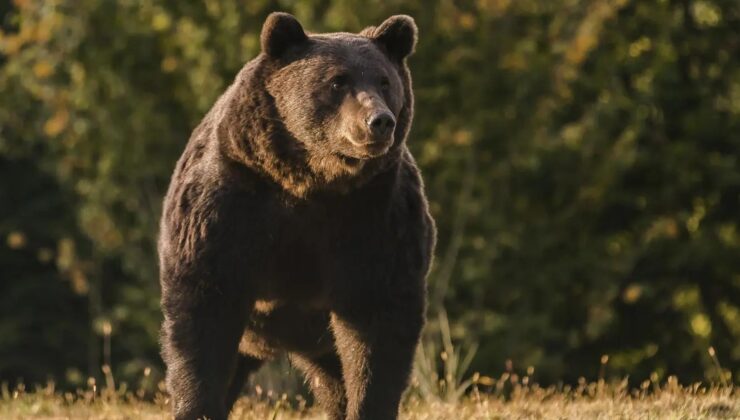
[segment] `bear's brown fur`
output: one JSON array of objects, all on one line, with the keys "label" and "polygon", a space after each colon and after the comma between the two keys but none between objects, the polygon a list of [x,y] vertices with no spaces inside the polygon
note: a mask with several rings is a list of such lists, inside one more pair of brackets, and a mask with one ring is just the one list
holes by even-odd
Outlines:
[{"label": "bear's brown fur", "polygon": [[159,244],[163,312],[162,345],[175,419],[225,419],[249,372],[279,352],[287,352],[295,366],[303,371],[317,400],[333,419],[396,419],[399,402],[407,383],[425,312],[425,277],[430,265],[435,235],[419,172],[404,142],[412,119],[413,100],[410,75],[405,60],[416,44],[417,28],[409,16],[395,16],[358,34],[340,33],[308,35],[293,16],[275,12],[266,19],[261,36],[262,53],[244,67],[194,132],[176,167],[164,204]]}]

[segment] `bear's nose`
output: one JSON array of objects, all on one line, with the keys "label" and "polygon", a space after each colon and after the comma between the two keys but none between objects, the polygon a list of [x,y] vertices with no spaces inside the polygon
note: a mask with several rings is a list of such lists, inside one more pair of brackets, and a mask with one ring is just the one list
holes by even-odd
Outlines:
[{"label": "bear's nose", "polygon": [[371,132],[374,137],[379,137],[381,138],[389,136],[395,126],[395,120],[393,116],[389,112],[385,111],[373,115],[369,118],[367,122]]}]

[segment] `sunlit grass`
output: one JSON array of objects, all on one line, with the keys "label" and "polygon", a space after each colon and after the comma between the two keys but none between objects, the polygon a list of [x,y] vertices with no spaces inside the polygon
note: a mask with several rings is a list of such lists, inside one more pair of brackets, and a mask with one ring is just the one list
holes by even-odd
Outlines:
[{"label": "sunlit grass", "polygon": [[[732,386],[680,385],[674,376],[663,383],[645,381],[638,389],[629,389],[626,381],[608,383],[602,380],[594,382],[581,381],[576,387],[545,388],[505,373],[488,385],[472,385],[470,393],[457,402],[425,401],[412,389],[403,405],[401,418],[410,420],[475,419],[731,419],[740,418],[740,399],[737,392]],[[168,417],[168,400],[165,394],[158,392],[152,400],[142,400],[133,392],[121,388],[114,391],[108,389],[98,390],[95,386],[72,393],[58,392],[50,385],[30,391],[21,386],[13,390],[4,387],[0,404],[0,419],[44,418],[49,419],[156,419]],[[240,398],[232,414],[231,419],[324,419],[320,411],[309,406],[303,396],[292,397],[265,392],[253,393],[252,397]]]},{"label": "sunlit grass", "polygon": [[[402,420],[440,420],[463,419],[486,420],[521,419],[646,419],[740,419],[740,395],[729,372],[722,368],[712,346],[707,350],[716,368],[717,378],[691,384],[681,384],[675,375],[662,379],[655,373],[637,387],[630,387],[628,379],[604,380],[610,356],[602,355],[598,381],[592,381],[582,378],[576,384],[543,387],[534,380],[535,368],[529,367],[521,372],[516,372],[511,361],[506,362],[506,371],[496,378],[467,372],[476,347],[453,343],[447,317],[443,313],[438,317],[439,335],[427,337],[419,347],[410,388],[404,398],[401,413]],[[99,385],[94,378],[89,378],[85,387],[73,392],[58,391],[53,382],[32,388],[21,385],[12,390],[5,384],[0,385],[0,419],[155,419],[170,418],[170,401],[163,382],[154,380],[150,368],[145,368],[137,389],[131,389],[125,382],[117,383],[108,364],[101,367],[104,381]],[[252,378],[267,387],[252,382],[247,396],[237,401],[230,418],[242,420],[263,419],[326,419],[325,415],[311,404],[285,376],[276,372],[290,373],[286,364]],[[270,385],[295,390],[292,395],[267,389]]]}]

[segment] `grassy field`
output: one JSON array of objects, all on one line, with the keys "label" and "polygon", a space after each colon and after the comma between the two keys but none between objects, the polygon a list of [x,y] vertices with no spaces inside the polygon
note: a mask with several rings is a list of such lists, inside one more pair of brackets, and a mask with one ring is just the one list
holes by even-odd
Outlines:
[{"label": "grassy field", "polygon": [[[575,388],[543,388],[533,385],[507,383],[506,398],[492,386],[486,393],[473,386],[471,394],[457,402],[429,401],[413,396],[407,398],[402,410],[402,419],[413,420],[488,419],[740,419],[740,396],[732,386],[709,387],[698,384],[687,386],[679,385],[675,379],[670,378],[666,383],[659,384],[646,381],[639,389],[627,390],[626,382],[609,384],[603,382],[583,383]],[[69,393],[57,393],[51,385],[31,392],[21,388],[12,391],[3,389],[0,405],[0,419],[153,419],[168,418],[167,397],[160,393],[151,401],[144,401],[131,392],[123,390],[97,392],[93,389]],[[260,397],[241,398],[232,413],[231,419],[321,419],[325,417],[317,410],[307,406],[305,399],[264,394]]]}]

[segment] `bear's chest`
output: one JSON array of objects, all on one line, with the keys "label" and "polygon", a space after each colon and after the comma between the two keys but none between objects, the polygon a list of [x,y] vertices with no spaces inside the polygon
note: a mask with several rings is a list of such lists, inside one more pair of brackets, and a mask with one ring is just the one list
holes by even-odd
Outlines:
[{"label": "bear's chest", "polygon": [[266,217],[262,218],[261,235],[250,239],[254,242],[251,246],[260,248],[261,261],[254,261],[255,266],[253,270],[248,270],[255,276],[250,280],[259,292],[258,299],[286,301],[308,307],[322,307],[327,299],[332,287],[334,269],[336,265],[348,260],[348,255],[352,255],[352,238],[361,238],[365,229],[355,223],[347,223],[347,216],[351,212],[351,208],[339,208],[310,203],[299,206],[286,207],[281,203],[269,203],[264,209]]}]

